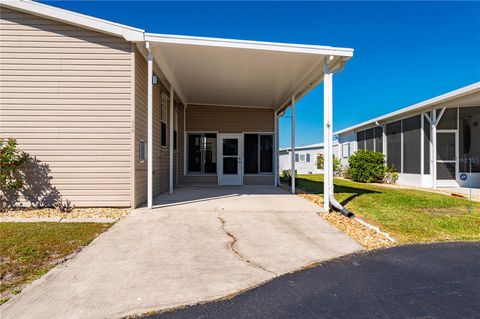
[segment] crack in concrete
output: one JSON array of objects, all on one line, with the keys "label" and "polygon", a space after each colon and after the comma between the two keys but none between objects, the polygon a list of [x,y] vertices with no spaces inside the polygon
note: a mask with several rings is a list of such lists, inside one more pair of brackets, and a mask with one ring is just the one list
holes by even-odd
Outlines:
[{"label": "crack in concrete", "polygon": [[231,233],[225,229],[225,226],[226,222],[220,215],[216,217],[221,221],[221,228],[227,236],[231,239],[229,243],[229,248],[237,258],[255,268],[262,270],[271,274],[275,276],[277,276],[277,274],[267,269],[261,265],[249,259],[244,256],[237,250],[236,245],[238,241],[236,237]]}]

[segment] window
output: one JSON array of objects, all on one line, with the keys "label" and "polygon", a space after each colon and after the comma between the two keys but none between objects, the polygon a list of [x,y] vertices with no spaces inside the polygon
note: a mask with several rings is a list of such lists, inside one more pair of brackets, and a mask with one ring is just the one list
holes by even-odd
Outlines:
[{"label": "window", "polygon": [[302,163],[306,162],[306,154],[300,154],[300,162],[304,162]]},{"label": "window", "polygon": [[464,107],[459,109],[459,151],[460,159],[459,168],[460,172],[470,172],[470,159],[472,159],[471,167],[473,172],[480,172],[480,145],[478,138],[480,135],[480,107]]},{"label": "window", "polygon": [[350,143],[345,143],[343,144],[342,145],[342,157],[344,158],[348,158],[350,155]]},{"label": "window", "polygon": [[357,150],[365,150],[365,131],[359,131],[361,132],[357,132]]},{"label": "window", "polygon": [[[273,173],[273,135],[269,134],[244,134],[244,173],[248,174],[269,173]],[[296,160],[298,155],[296,154]]]},{"label": "window", "polygon": [[401,161],[401,121],[395,121],[397,122],[390,123],[386,125],[387,149],[387,165],[390,167],[394,167],[399,173],[402,172]]},{"label": "window", "polygon": [[365,130],[365,149],[367,150],[374,151],[374,128],[369,129]]},{"label": "window", "polygon": [[380,127],[375,127],[375,151],[378,152],[383,152],[383,127],[378,126]]},{"label": "window", "polygon": [[178,106],[176,106],[174,110],[174,120],[173,143],[173,149],[176,150],[177,150],[178,140]]},{"label": "window", "polygon": [[161,106],[160,110],[161,128],[161,146],[163,147],[167,147],[167,113],[169,100],[167,95],[165,93],[161,93]]},{"label": "window", "polygon": [[189,173],[209,173],[213,174],[217,172],[217,137],[215,133],[189,133],[187,143],[188,143],[187,150],[188,154],[187,157],[188,161],[187,165]]},{"label": "window", "polygon": [[139,159],[141,163],[145,162],[146,158],[147,160],[146,149],[146,145],[144,139],[140,139],[139,142]]},{"label": "window", "polygon": [[420,174],[421,168],[421,146],[420,142],[421,136],[421,117],[422,116],[418,115],[402,120],[403,138],[403,173],[407,173]]}]

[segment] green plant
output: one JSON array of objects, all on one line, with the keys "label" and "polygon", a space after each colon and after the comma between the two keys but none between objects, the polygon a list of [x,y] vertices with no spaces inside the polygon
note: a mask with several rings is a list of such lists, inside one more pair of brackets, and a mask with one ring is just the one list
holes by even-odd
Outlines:
[{"label": "green plant", "polygon": [[[17,143],[15,139],[11,138],[7,139],[0,139],[0,190],[3,194],[8,191],[15,192],[22,188],[24,184],[21,174],[17,174],[18,171],[28,158],[28,154],[17,149]],[[6,209],[7,205],[0,198],[0,210]]]},{"label": "green plant", "polygon": [[395,167],[392,167],[388,168],[388,166],[385,170],[385,172],[383,178],[383,182],[386,183],[392,184],[396,182],[397,181],[399,176]]},{"label": "green plant", "polygon": [[75,207],[75,205],[73,205],[69,199],[66,199],[64,203],[63,199],[60,199],[56,204],[55,206],[59,211],[64,213],[68,213],[72,212]]},{"label": "green plant", "polygon": [[[334,174],[338,176],[340,174],[341,168],[341,162],[334,154],[333,156],[333,168]],[[322,154],[317,154],[316,163],[317,169],[324,169],[324,155]]]},{"label": "green plant", "polygon": [[368,150],[359,150],[349,157],[349,166],[347,175],[354,181],[361,182],[367,182],[367,183],[384,180],[383,179],[386,168],[384,161],[384,155],[380,152],[376,152]]},{"label": "green plant", "polygon": [[20,167],[28,158],[28,154],[24,152],[17,149],[17,144],[16,139],[10,138],[6,140],[0,138],[0,184],[2,188],[6,188],[15,190],[21,188],[23,185],[23,181],[15,174]]}]

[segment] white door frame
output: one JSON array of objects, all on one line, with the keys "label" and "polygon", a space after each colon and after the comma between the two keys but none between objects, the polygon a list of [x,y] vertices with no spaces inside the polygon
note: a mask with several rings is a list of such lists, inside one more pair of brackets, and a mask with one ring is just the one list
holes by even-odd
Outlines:
[{"label": "white door frame", "polygon": [[[243,185],[243,133],[224,133],[217,135],[217,159],[218,185]],[[232,183],[226,182],[222,180],[223,172],[223,139],[234,138],[238,139],[238,183]]]},{"label": "white door frame", "polygon": [[[455,178],[451,180],[439,180],[437,175],[437,186],[440,187],[457,187],[459,186],[458,182],[459,176],[459,136],[458,129],[438,129],[436,130],[437,138],[436,138],[438,141],[438,134],[447,133],[455,134]],[[437,161],[433,164],[435,165],[439,162],[443,162],[439,160],[438,161],[437,156],[435,156],[436,160]],[[443,161],[446,162],[453,162],[451,161]]]}]

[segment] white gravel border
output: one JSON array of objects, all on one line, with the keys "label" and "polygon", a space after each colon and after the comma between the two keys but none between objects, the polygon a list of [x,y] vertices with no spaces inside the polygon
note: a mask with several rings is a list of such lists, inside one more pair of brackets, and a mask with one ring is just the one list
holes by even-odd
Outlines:
[{"label": "white gravel border", "polygon": [[0,217],[0,222],[24,223],[41,222],[50,222],[73,223],[114,223],[119,219],[109,218],[66,218],[54,217],[32,218],[8,217]]}]

